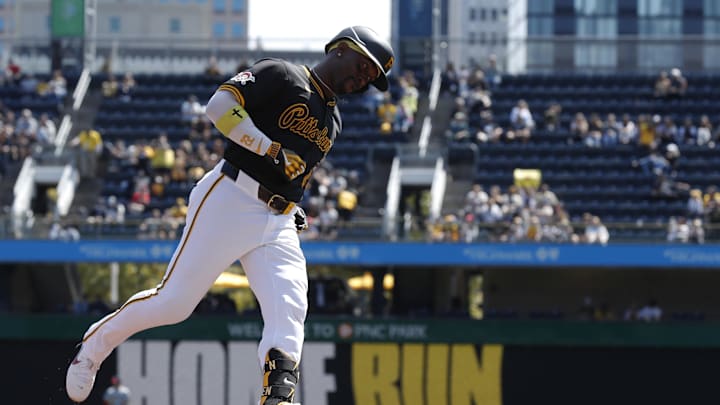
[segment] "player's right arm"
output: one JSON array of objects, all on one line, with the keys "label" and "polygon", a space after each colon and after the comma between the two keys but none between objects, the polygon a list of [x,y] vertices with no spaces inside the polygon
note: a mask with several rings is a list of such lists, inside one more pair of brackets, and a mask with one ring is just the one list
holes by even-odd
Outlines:
[{"label": "player's right arm", "polygon": [[220,132],[235,143],[258,155],[263,156],[267,154],[273,143],[273,141],[256,126],[249,114],[230,91],[221,88],[212,96],[206,107],[206,114]]},{"label": "player's right arm", "polygon": [[[276,64],[265,61],[257,64],[250,70],[240,73],[221,86],[211,98],[206,107],[206,114],[220,132],[235,143],[260,156],[266,156],[273,166],[291,182],[306,170],[306,163],[298,154],[291,150],[283,147],[279,142],[275,142],[256,126],[245,107],[246,99],[257,105],[267,102],[273,95],[279,91],[284,82],[285,77]],[[258,80],[262,80],[262,87],[257,84]],[[242,85],[242,91],[238,88]]]}]

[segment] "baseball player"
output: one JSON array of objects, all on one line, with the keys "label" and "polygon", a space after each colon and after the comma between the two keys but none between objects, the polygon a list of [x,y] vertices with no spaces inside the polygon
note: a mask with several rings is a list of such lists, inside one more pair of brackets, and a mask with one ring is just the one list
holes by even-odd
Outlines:
[{"label": "baseball player", "polygon": [[258,351],[259,364],[265,376],[260,405],[286,405],[292,403],[299,376],[298,369],[304,337],[304,324],[307,307],[307,279],[305,259],[300,247],[298,233],[307,227],[304,213],[297,205],[313,170],[328,153],[341,129],[341,119],[336,104],[336,96],[366,91],[370,84],[383,91],[388,89],[387,74],[394,62],[393,51],[388,43],[367,27],[355,26],[344,29],[326,45],[324,58],[312,68],[277,59],[262,59],[247,70],[239,73],[220,86],[207,104],[206,114],[220,132],[229,139],[223,159],[197,183],[190,194],[185,228],[164,276],[158,287],[135,294],[117,310],[92,325],[85,333],[79,351],[67,370],[66,387],[69,398],[76,402],[83,402],[91,392],[97,371],[104,360],[115,348],[135,333],[151,328],[180,322],[188,317],[219,275],[236,260],[240,260],[261,309],[264,327]]}]

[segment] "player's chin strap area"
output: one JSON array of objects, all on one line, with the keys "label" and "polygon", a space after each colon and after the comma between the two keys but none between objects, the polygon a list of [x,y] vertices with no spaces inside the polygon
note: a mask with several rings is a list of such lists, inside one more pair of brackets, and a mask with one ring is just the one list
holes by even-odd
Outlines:
[{"label": "player's chin strap area", "polygon": [[260,405],[292,405],[297,383],[299,379],[298,363],[294,362],[286,353],[278,349],[272,348],[267,352],[264,368],[263,390]]}]

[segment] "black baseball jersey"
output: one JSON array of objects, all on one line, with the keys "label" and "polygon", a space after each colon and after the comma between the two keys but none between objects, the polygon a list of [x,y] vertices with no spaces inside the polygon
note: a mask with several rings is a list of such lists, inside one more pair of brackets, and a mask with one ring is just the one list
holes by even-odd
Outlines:
[{"label": "black baseball jersey", "polygon": [[221,85],[218,90],[230,91],[247,112],[257,127],[271,139],[300,155],[307,165],[306,172],[291,182],[275,171],[266,157],[260,156],[231,141],[227,142],[224,158],[267,188],[291,201],[299,202],[313,169],[328,153],[341,129],[341,118],[334,99],[326,96],[318,80],[307,66],[295,65],[283,60],[270,58],[260,60],[246,71],[241,72]]}]

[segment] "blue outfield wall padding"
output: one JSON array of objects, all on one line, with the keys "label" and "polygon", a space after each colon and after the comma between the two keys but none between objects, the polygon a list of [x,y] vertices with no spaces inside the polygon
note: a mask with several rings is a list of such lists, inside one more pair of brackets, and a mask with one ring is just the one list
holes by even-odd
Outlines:
[{"label": "blue outfield wall padding", "polygon": [[[453,244],[362,242],[304,242],[302,246],[309,264],[375,266],[393,265],[398,266],[522,266],[615,267],[720,268],[720,250],[717,245],[634,244],[586,245],[558,244]],[[10,263],[65,262],[168,262],[173,253],[178,241],[93,240],[72,242],[41,240],[1,240],[0,245],[0,262]]]}]

